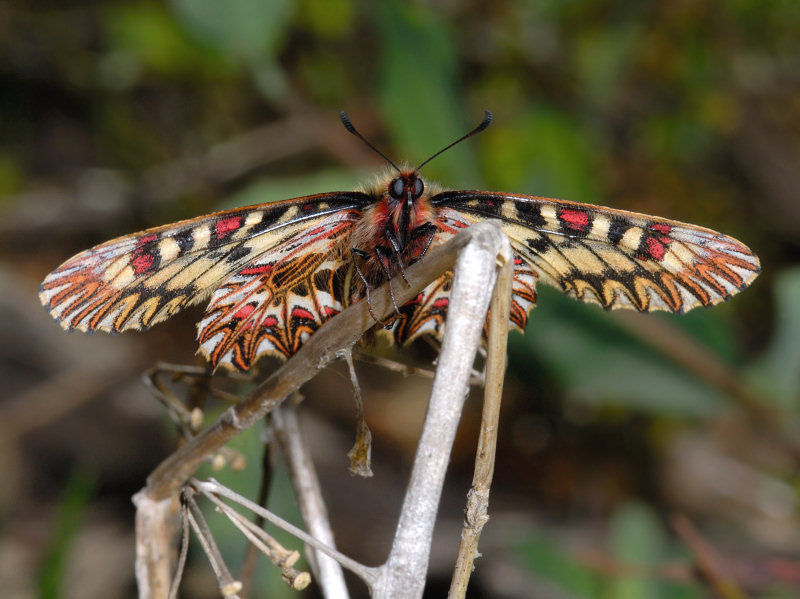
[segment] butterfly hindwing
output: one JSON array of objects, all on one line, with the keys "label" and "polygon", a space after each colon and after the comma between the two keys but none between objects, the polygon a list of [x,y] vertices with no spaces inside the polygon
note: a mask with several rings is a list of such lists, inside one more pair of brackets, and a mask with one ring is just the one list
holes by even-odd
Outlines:
[{"label": "butterfly hindwing", "polygon": [[347,259],[349,234],[361,213],[356,210],[341,210],[327,216],[275,246],[234,273],[215,290],[198,329],[200,352],[207,357],[213,367],[223,365],[246,371],[260,355],[292,356],[299,349],[303,342],[325,322],[340,312],[348,303],[344,287],[351,262]]},{"label": "butterfly hindwing", "polygon": [[[399,345],[407,344],[422,335],[428,334],[438,337],[443,335],[452,284],[452,271],[449,271],[421,291],[415,299],[400,307],[399,314],[392,322],[391,331],[395,342]],[[535,286],[537,275],[523,260],[515,255],[510,316],[509,325],[523,331],[527,323],[528,315],[536,300]],[[441,207],[437,210],[435,223],[437,231],[430,247],[439,246],[474,222],[458,211],[447,207]]]},{"label": "butterfly hindwing", "polygon": [[68,330],[119,332],[126,330],[144,330],[156,323],[165,320],[184,307],[205,300],[217,286],[246,264],[325,216],[363,207],[372,200],[358,191],[310,196],[293,200],[226,211],[151,229],[107,242],[75,256],[47,276],[40,288],[40,299],[53,316]]},{"label": "butterfly hindwing", "polygon": [[760,271],[759,261],[749,248],[734,239],[705,228],[630,212],[559,200],[527,196],[476,191],[453,191],[440,193],[431,199],[435,206],[459,211],[468,219],[475,221],[490,218],[500,219],[517,255],[528,264],[542,281],[581,301],[596,303],[607,309],[628,308],[644,311],[662,310],[681,313],[700,305],[708,307],[727,299],[750,283]]}]

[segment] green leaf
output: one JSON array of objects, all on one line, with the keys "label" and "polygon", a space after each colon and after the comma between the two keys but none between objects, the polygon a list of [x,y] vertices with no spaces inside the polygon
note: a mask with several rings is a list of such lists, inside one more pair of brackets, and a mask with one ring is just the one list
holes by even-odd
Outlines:
[{"label": "green leaf", "polygon": [[217,49],[235,59],[240,59],[252,65],[263,61],[270,62],[284,36],[294,5],[293,0],[238,0],[231,2],[221,2],[217,0],[170,0],[170,5],[177,19],[188,32],[202,42]]},{"label": "green leaf", "polygon": [[639,125],[639,145],[656,161],[670,163],[674,162],[686,164],[697,162],[706,153],[713,140],[707,128],[697,120],[695,115],[679,112],[681,113],[654,113],[643,119]]},{"label": "green leaf", "polygon": [[710,415],[726,403],[726,396],[701,382],[631,336],[598,308],[581,304],[554,290],[541,286],[536,309],[531,314],[525,337],[512,343],[512,367],[529,361],[530,352],[560,381],[570,399],[598,406],[624,406],[654,413],[696,418]]},{"label": "green leaf", "polygon": [[555,585],[575,599],[588,599],[597,597],[600,579],[595,573],[580,564],[571,556],[560,548],[557,543],[543,535],[531,535],[518,548],[518,552],[531,572]]},{"label": "green leaf", "polygon": [[612,579],[606,596],[615,599],[638,599],[642,598],[657,599],[661,596],[659,582],[649,573],[662,561],[665,551],[666,540],[661,525],[651,508],[641,503],[628,503],[621,506],[615,511],[610,524],[611,557],[618,563],[642,569],[641,574],[627,573]]},{"label": "green leaf", "polygon": [[320,193],[351,190],[356,188],[359,182],[358,177],[350,171],[336,170],[320,170],[313,174],[295,177],[259,179],[226,199],[223,208],[231,208],[278,201]]},{"label": "green leaf", "polygon": [[747,368],[746,377],[752,384],[762,390],[764,396],[773,399],[776,404],[787,409],[796,410],[800,402],[800,333],[800,268],[795,267],[784,271],[777,276],[775,284],[776,310],[775,331],[769,345],[760,358]]},{"label": "green leaf", "polygon": [[624,24],[584,31],[576,37],[574,46],[577,75],[580,80],[578,87],[589,105],[594,105],[604,110],[612,108],[612,103],[624,86],[624,77],[637,57],[635,51],[644,21],[641,15],[634,19],[629,18]]},{"label": "green leaf", "polygon": [[99,62],[98,70],[101,81],[111,88],[124,89],[136,82],[141,70],[151,71],[160,75],[185,77],[189,76],[222,74],[231,70],[231,66],[206,45],[199,45],[189,38],[163,6],[146,3],[116,5],[105,14],[105,23],[111,51]]},{"label": "green leaf", "polygon": [[734,314],[732,304],[724,304],[711,310],[696,309],[684,314],[673,314],[661,313],[654,316],[668,321],[674,326],[685,331],[719,358],[730,364],[735,364],[741,357],[741,348],[732,321]]},{"label": "green leaf", "polygon": [[512,122],[498,122],[483,135],[482,156],[492,187],[506,191],[553,197],[575,201],[596,203],[602,199],[596,177],[599,167],[596,163],[595,150],[586,133],[575,120],[559,110],[539,103]]},{"label": "green leaf", "polygon": [[66,563],[69,558],[72,545],[77,535],[82,518],[90,501],[92,492],[94,488],[94,477],[80,470],[76,470],[72,474],[64,491],[50,546],[45,556],[38,578],[38,596],[43,599],[56,599],[62,595],[62,587]]},{"label": "green leaf", "polygon": [[325,38],[335,38],[343,36],[352,30],[356,15],[356,6],[354,0],[303,0],[299,4],[299,16],[303,25],[309,28],[315,36]]},{"label": "green leaf", "polygon": [[0,152],[0,206],[4,205],[4,200],[17,193],[22,189],[25,182],[25,176],[21,167],[14,156],[9,153]]},{"label": "green leaf", "polygon": [[[476,114],[466,121],[463,116],[463,95],[458,84],[455,49],[448,24],[423,4],[405,3],[390,0],[373,4],[381,47],[380,62],[379,97],[381,111],[399,150],[413,164],[420,163],[480,122],[483,113]],[[427,172],[441,178],[447,187],[474,187],[480,183],[476,162],[468,142],[453,148],[424,168]]]}]

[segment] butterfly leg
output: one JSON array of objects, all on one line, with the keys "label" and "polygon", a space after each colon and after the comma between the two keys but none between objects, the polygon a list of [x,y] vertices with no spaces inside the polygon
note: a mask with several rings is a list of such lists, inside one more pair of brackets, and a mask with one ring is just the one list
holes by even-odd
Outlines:
[{"label": "butterfly leg", "polygon": [[[393,277],[386,264],[390,258],[385,248],[379,246],[374,249],[380,265],[389,285],[389,291],[392,304],[396,315],[400,316],[400,311],[395,299],[391,282]],[[401,274],[406,283],[410,286],[403,272],[402,265],[399,260],[399,257],[393,249],[394,255],[400,267]]]},{"label": "butterfly leg", "polygon": [[[406,285],[410,287],[411,286],[405,274],[404,266],[401,257],[401,253],[406,246],[401,246],[401,243],[392,230],[387,228],[385,235],[390,244],[392,252],[392,257],[398,266],[402,278]],[[388,270],[382,260],[381,263],[386,273],[388,273]],[[376,253],[378,253],[378,248],[376,248]]]},{"label": "butterfly leg", "polygon": [[[367,304],[370,315],[374,321],[386,329],[388,329],[391,325],[376,317],[372,309],[370,298],[370,285],[367,280],[358,264],[357,257],[367,261],[370,255],[366,252],[357,248],[351,248],[351,256],[354,268],[359,277],[364,285]],[[393,294],[392,295],[393,304],[395,304]]]},{"label": "butterfly leg", "polygon": [[[426,222],[413,230],[409,236],[409,242],[413,241],[426,236],[425,244],[418,256],[414,260],[415,262],[424,257],[430,247],[437,230],[437,226],[430,222]],[[386,236],[390,243],[392,250],[394,259],[398,266],[402,278],[410,288],[410,283],[406,276],[402,256],[403,250],[408,249],[408,243],[405,247],[401,248],[399,242],[391,230],[386,230]]]},{"label": "butterfly leg", "polygon": [[427,240],[417,259],[418,260],[422,259],[426,254],[429,249],[437,230],[437,226],[430,222],[426,222],[412,231],[411,236],[412,241],[427,235]]}]

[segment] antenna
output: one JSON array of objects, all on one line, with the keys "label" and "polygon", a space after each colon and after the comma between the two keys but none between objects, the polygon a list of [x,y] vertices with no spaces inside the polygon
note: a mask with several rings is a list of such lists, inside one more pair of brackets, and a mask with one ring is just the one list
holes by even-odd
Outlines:
[{"label": "antenna", "polygon": [[398,166],[355,129],[346,112],[343,109],[340,113],[340,118],[346,130],[363,141],[366,145],[388,162],[392,167],[400,173],[401,171]]},{"label": "antenna", "polygon": [[493,117],[492,113],[486,109],[485,116],[481,123],[471,131],[464,135],[463,136],[437,152],[419,165],[415,170],[419,170],[426,164],[447,150],[474,135],[483,131],[491,124]]}]

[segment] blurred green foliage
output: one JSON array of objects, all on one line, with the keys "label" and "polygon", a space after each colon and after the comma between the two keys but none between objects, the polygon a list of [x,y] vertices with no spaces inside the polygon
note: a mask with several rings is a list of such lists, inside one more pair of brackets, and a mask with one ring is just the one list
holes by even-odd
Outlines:
[{"label": "blurred green foliage", "polygon": [[[10,215],[21,209],[25,190],[72,181],[85,168],[121,171],[138,191],[152,168],[179,162],[267,123],[297,114],[321,112],[335,125],[341,108],[363,118],[371,138],[395,160],[417,164],[476,124],[488,107],[496,118],[490,130],[442,155],[425,168],[425,175],[453,188],[489,188],[596,203],[696,222],[740,237],[762,256],[766,272],[754,287],[729,305],[679,318],[658,316],[719,362],[791,431],[795,431],[800,389],[800,277],[796,265],[800,216],[781,203],[781,186],[796,190],[796,180],[777,181],[765,170],[779,158],[795,166],[800,146],[796,60],[800,53],[800,3],[793,1],[671,2],[514,2],[472,3],[333,0],[258,1],[174,0],[164,3],[147,0],[135,3],[98,2],[71,9],[13,7],[3,27],[0,108],[0,207]],[[596,418],[631,419],[628,435],[648,438],[664,422],[681,422],[688,430],[743,408],[730,389],[712,385],[606,314],[543,289],[525,337],[512,335],[509,379],[526,391],[517,400],[531,406],[552,400],[539,390],[556,390],[559,402],[593,410]],[[137,225],[156,225],[161,213],[187,217],[216,207],[269,201],[356,186],[350,162],[332,157],[329,147],[309,145],[304,151],[187,193],[174,192],[172,205],[147,204],[134,192],[119,214],[138,217]],[[602,577],[543,534],[521,541],[517,555],[536,573],[577,597],[695,597],[701,594],[647,577]],[[677,552],[658,514],[663,506],[634,497],[616,506],[610,518],[608,556],[653,567]],[[73,250],[109,235],[104,220],[65,243]],[[80,197],[64,192],[70,210],[80,209]]]},{"label": "blurred green foliage", "polygon": [[790,413],[796,413],[800,405],[800,342],[800,267],[784,270],[776,279],[775,286],[776,310],[775,319],[776,323],[775,332],[769,344],[756,361],[748,365],[746,375],[753,385],[761,389],[763,396],[771,399],[776,405]]},{"label": "blurred green foliage", "polygon": [[42,599],[57,599],[65,595],[64,587],[66,566],[70,553],[74,551],[76,538],[80,529],[81,522],[95,489],[95,477],[84,471],[77,470],[72,473],[62,494],[58,517],[51,534],[49,549],[40,567],[38,579],[38,596]]},{"label": "blurred green foliage", "polygon": [[605,574],[598,573],[596,568],[590,566],[591,556],[580,558],[553,543],[546,535],[529,535],[519,547],[521,557],[526,560],[544,588],[553,587],[576,598],[619,599],[689,599],[703,596],[686,585],[665,584],[657,580],[654,575],[659,566],[674,556],[657,515],[648,506],[638,503],[628,503],[620,506],[610,520],[609,546],[605,555],[609,564],[617,563],[626,564],[627,568]]}]

